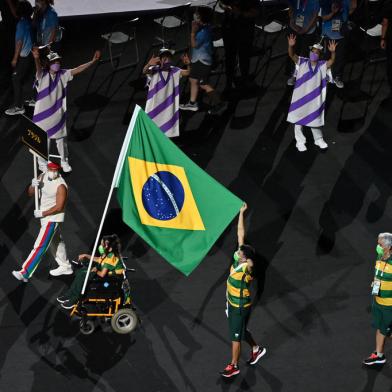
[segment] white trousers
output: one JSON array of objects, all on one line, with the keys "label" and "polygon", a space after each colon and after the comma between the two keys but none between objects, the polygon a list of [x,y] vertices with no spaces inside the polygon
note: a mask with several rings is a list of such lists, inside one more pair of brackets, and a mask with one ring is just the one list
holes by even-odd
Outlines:
[{"label": "white trousers", "polygon": [[[67,137],[61,137],[63,138],[53,139],[48,138],[48,151],[50,152],[51,141],[54,140],[56,143],[57,151],[61,158],[61,162],[68,162],[68,159],[69,155],[68,150]],[[39,167],[41,171],[46,171],[47,162],[42,158],[39,157],[38,160]]]},{"label": "white trousers", "polygon": [[70,267],[70,263],[67,257],[66,248],[61,233],[61,222],[48,222],[48,223],[41,225],[41,227],[31,252],[23,264],[21,272],[25,278],[30,278],[42,260],[48,249],[59,266]]},{"label": "white trousers", "polygon": [[[304,134],[303,133],[303,126],[301,125],[295,124],[294,129],[295,139],[297,144],[301,145],[306,143],[306,138]],[[313,135],[314,141],[317,141],[319,139],[323,139],[323,135],[322,130],[321,128],[313,128],[312,126],[311,130]]]}]

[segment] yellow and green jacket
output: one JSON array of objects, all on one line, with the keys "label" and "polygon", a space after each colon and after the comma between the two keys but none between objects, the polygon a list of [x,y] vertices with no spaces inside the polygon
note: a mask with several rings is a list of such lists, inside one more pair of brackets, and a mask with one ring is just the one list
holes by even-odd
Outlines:
[{"label": "yellow and green jacket", "polygon": [[250,283],[251,285],[252,277],[248,271],[246,262],[233,261],[227,281],[227,300],[230,305],[237,308],[242,307],[247,307],[251,306]]},{"label": "yellow and green jacket", "polygon": [[124,265],[121,259],[113,254],[114,253],[109,253],[109,254],[102,256],[100,262],[98,266],[98,270],[108,269],[108,275],[120,275],[124,273],[125,272]]},{"label": "yellow and green jacket", "polygon": [[379,290],[379,295],[375,296],[375,301],[379,304],[385,306],[392,306],[392,257],[387,260],[380,260],[376,261],[375,272],[375,279],[381,280],[380,292]]}]

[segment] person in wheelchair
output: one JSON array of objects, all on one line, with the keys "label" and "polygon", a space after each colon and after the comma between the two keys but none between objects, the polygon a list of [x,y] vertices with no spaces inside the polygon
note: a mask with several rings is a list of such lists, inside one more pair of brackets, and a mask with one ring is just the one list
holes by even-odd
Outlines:
[{"label": "person in wheelchair", "polygon": [[[123,280],[125,279],[125,266],[122,259],[121,252],[121,244],[118,235],[115,234],[102,237],[101,244],[98,248],[99,256],[93,258],[94,263],[90,273],[89,280],[97,280],[109,276],[118,277]],[[67,291],[56,300],[66,309],[71,309],[78,303],[81,293],[88,268],[88,264],[91,256],[87,254],[82,254],[77,257],[81,266],[81,267],[77,272],[71,285]]]}]

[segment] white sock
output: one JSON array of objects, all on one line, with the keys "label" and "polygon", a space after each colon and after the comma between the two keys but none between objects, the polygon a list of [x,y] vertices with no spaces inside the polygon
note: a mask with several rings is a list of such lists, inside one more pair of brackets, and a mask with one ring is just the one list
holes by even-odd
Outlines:
[{"label": "white sock", "polygon": [[256,353],[259,349],[260,348],[258,345],[252,348],[253,353]]},{"label": "white sock", "polygon": [[378,352],[376,353],[378,357],[382,357],[384,354],[380,352]]}]

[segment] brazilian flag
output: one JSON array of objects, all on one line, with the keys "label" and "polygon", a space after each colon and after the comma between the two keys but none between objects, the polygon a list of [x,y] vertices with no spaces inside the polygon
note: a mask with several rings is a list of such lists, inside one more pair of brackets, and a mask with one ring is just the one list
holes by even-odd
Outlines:
[{"label": "brazilian flag", "polygon": [[117,197],[122,210],[123,221],[129,226],[173,266],[188,276],[198,265],[221,234],[238,212],[242,204],[241,200],[230,192],[190,160],[155,124],[141,108],[136,106],[123,146],[115,173],[114,186],[118,188]]}]

